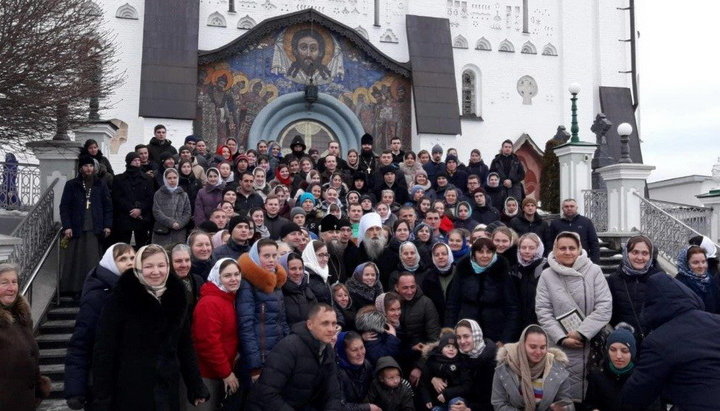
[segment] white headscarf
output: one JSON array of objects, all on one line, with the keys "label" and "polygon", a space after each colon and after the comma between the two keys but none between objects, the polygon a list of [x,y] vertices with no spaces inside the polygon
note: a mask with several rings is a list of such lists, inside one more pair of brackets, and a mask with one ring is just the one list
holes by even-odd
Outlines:
[{"label": "white headscarf", "polygon": [[[471,358],[476,358],[480,356],[484,350],[486,346],[484,339],[482,330],[477,321],[470,319],[463,319],[458,322],[458,324],[461,322],[466,322],[470,324],[471,331],[473,340],[473,347],[469,352],[463,352]],[[455,331],[458,327],[456,324]]]},{"label": "white headscarf", "polygon": [[432,258],[433,265],[441,272],[444,273],[448,272],[451,269],[454,262],[454,257],[450,248],[447,244],[440,242],[433,245],[431,249],[431,256],[433,250],[437,247],[442,246],[446,248],[448,255],[448,261],[447,265],[443,267],[439,267],[437,264],[434,255]]},{"label": "white headscarf", "polygon": [[380,215],[376,212],[372,212],[366,214],[362,216],[359,223],[358,238],[358,243],[362,242],[364,238],[366,232],[369,228],[374,227],[382,227],[382,220]]},{"label": "white headscarf", "polygon": [[710,238],[703,236],[702,243],[701,241],[700,247],[704,249],[706,252],[706,257],[709,258],[716,258],[717,248]]},{"label": "white headscarf", "polygon": [[[166,283],[169,275],[170,267],[169,259],[167,253],[159,246],[155,244],[150,244],[150,245],[141,247],[138,251],[134,263],[134,274],[141,284],[145,287],[147,292],[154,297],[159,300],[166,290]],[[161,285],[156,286],[152,286],[147,283],[142,273],[142,255],[147,248],[153,245],[161,249],[162,249],[162,254],[165,258],[168,268],[167,273]]]},{"label": "white headscarf", "polygon": [[[528,233],[522,236],[525,238],[518,242],[517,253],[517,260],[520,265],[526,267],[533,263],[533,262],[543,258],[544,250],[544,245],[542,241],[538,235],[534,233]],[[525,239],[529,239],[537,244],[537,247],[535,253],[530,261],[526,261],[522,258],[520,250],[521,241],[524,241]]]},{"label": "white headscarf", "polygon": [[117,243],[112,245],[106,250],[101,259],[98,265],[110,271],[117,276],[119,276],[122,274],[119,269],[114,259],[113,255],[113,251],[115,247],[122,243]]},{"label": "white headscarf", "polygon": [[329,265],[327,265],[323,268],[320,267],[317,258],[314,247],[313,241],[310,241],[305,248],[302,254],[302,259],[305,267],[310,269],[322,277],[326,283],[329,276]]},{"label": "white headscarf", "polygon": [[231,292],[225,288],[220,279],[220,275],[222,263],[227,260],[231,261],[237,265],[236,259],[228,258],[223,258],[218,260],[212,268],[207,278],[207,281],[212,283],[218,287],[221,290],[225,292]]},{"label": "white headscarf", "polygon": [[[180,174],[177,169],[171,168],[167,168],[163,173],[163,183],[165,188],[170,192],[174,192],[180,187],[179,184],[179,178]],[[170,186],[167,179],[167,174],[171,172],[174,172],[178,177],[178,183],[173,187]]]}]

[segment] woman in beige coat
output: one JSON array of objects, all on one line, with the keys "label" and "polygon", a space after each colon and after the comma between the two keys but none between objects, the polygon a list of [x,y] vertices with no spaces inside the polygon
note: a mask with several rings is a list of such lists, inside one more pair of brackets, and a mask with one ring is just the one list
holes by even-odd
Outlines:
[{"label": "woman in beige coat", "polygon": [[[551,345],[557,345],[567,354],[569,363],[567,368],[570,374],[571,391],[574,401],[580,402],[584,397],[586,387],[587,363],[590,351],[590,341],[609,322],[612,312],[612,297],[602,270],[590,260],[581,246],[580,237],[574,232],[561,232],[555,239],[553,250],[548,257],[549,268],[544,270],[538,282],[536,301],[536,313],[540,324],[547,334]],[[576,321],[574,325],[567,323],[573,316]],[[564,318],[569,313],[573,312],[577,313]],[[560,320],[565,322],[564,327]]]}]

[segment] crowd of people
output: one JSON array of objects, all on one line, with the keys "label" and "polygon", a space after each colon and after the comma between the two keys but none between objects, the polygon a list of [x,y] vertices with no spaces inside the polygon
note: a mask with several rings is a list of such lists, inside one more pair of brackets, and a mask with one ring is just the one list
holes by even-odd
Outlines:
[{"label": "crowd of people", "polygon": [[[575,199],[564,200],[560,218],[544,222],[535,200],[523,193],[524,168],[507,140],[488,168],[477,149],[472,151],[467,165],[458,160],[457,151],[436,146],[429,152],[402,152],[399,138],[376,157],[371,135],[361,136],[361,151],[351,150],[342,159],[337,142],[330,142],[323,157],[297,136],[284,156],[278,143],[260,141],[255,149],[241,151],[233,138],[211,153],[202,139],[192,135],[176,150],[159,124],[149,145],[140,145],[126,156],[126,172],[116,175],[94,141],[88,140],[79,158],[79,176],[66,184],[60,207],[67,257],[63,266],[62,291],[81,303],[65,366],[65,396],[70,409],[241,410],[481,410],[660,409],[668,402],[684,409],[711,409],[720,399],[720,338],[720,293],[714,244],[706,238],[694,238],[679,257],[677,281],[659,269],[652,240],[640,235],[628,240],[619,269],[607,279],[598,265],[599,245],[592,221],[578,214]],[[23,299],[17,296],[17,271],[0,266],[0,314],[22,316]],[[26,320],[14,322],[0,315],[0,327],[26,327]],[[37,375],[28,376],[27,387],[41,386]],[[35,397],[29,392],[12,400],[28,402]],[[0,387],[0,406],[9,391]]]}]

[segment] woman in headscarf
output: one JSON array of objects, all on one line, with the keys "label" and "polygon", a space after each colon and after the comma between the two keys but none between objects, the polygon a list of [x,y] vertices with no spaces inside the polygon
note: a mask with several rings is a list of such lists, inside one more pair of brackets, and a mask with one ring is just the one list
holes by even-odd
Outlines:
[{"label": "woman in headscarf", "polygon": [[500,344],[513,341],[517,338],[519,314],[517,296],[513,283],[509,275],[509,267],[505,258],[497,254],[494,244],[488,239],[480,238],[472,245],[470,254],[458,262],[455,268],[455,277],[448,293],[447,304],[445,315],[445,324],[451,326],[457,323],[458,319],[465,318],[477,319],[487,337]]},{"label": "woman in headscarf", "polygon": [[291,328],[293,324],[307,320],[307,316],[311,306],[317,303],[317,299],[308,285],[308,277],[305,275],[303,262],[300,254],[292,252],[285,255],[280,258],[280,263],[286,271],[288,279],[282,288],[287,323]]},{"label": "woman in headscarf", "polygon": [[476,220],[472,219],[472,208],[469,202],[465,201],[459,201],[457,208],[457,214],[456,218],[454,222],[454,227],[457,229],[464,229],[468,231],[468,232],[472,232],[477,225],[479,224]]},{"label": "woman in headscarf", "polygon": [[196,408],[203,410],[216,410],[221,401],[225,396],[234,394],[239,388],[239,381],[234,371],[238,345],[237,318],[234,305],[236,293],[240,286],[242,277],[238,263],[232,258],[223,258],[216,262],[200,292],[201,296],[193,313],[192,329],[193,345],[198,356],[199,368],[205,384],[210,392],[210,400]]},{"label": "woman in headscarf", "polygon": [[487,175],[489,171],[489,167],[483,161],[481,153],[479,149],[473,149],[470,154],[470,158],[466,169],[468,176],[475,175],[479,177],[480,182],[486,181]]},{"label": "woman in headscarf", "polygon": [[513,230],[504,225],[500,225],[491,232],[491,239],[495,246],[497,253],[505,258],[511,267],[517,263],[517,233]]},{"label": "woman in headscarf", "polygon": [[86,155],[91,157],[98,162],[99,166],[100,166],[98,172],[102,174],[102,171],[114,176],[114,172],[110,162],[107,157],[105,157],[99,148],[97,141],[93,139],[89,139],[85,141],[85,142],[80,152],[80,156]]},{"label": "woman in headscarf", "polygon": [[186,159],[181,159],[178,164],[177,168],[179,172],[179,185],[186,193],[190,202],[192,214],[190,215],[194,215],[195,199],[196,201],[197,194],[202,187],[202,181],[196,177],[193,171],[193,165],[192,160]]},{"label": "woman in headscarf", "polygon": [[253,178],[253,189],[264,201],[266,198],[270,191],[270,185],[268,185],[266,178],[266,173],[264,169],[260,167],[256,167],[252,172]]},{"label": "woman in headscarf", "polygon": [[199,276],[205,281],[207,278],[211,269],[215,265],[215,260],[213,257],[213,251],[211,237],[208,233],[200,230],[195,230],[188,235],[187,244],[190,248],[191,254],[191,266],[190,273]]},{"label": "woman in headscarf", "polygon": [[342,283],[336,283],[331,288],[332,295],[334,306],[336,313],[340,313],[338,323],[341,324],[344,330],[355,330],[355,319],[359,306],[355,304],[351,297],[347,286]]},{"label": "woman in headscarf", "polygon": [[416,283],[419,287],[423,282],[427,267],[423,262],[417,247],[413,242],[405,241],[400,246],[398,251],[399,257],[399,262],[394,271],[389,276],[387,289],[390,290],[394,289],[400,274],[404,272],[408,272],[414,275]]},{"label": "woman in headscarf", "polygon": [[366,305],[374,304],[376,298],[383,293],[383,287],[380,281],[380,274],[377,265],[371,262],[365,262],[356,267],[351,277],[345,283],[348,289],[351,299],[358,307],[362,307]]},{"label": "woman in headscarf", "polygon": [[173,168],[164,170],[163,177],[163,186],[155,192],[153,203],[153,214],[155,221],[153,228],[152,242],[164,246],[186,241],[186,227],[191,217],[191,208],[188,196],[179,185],[179,172]]},{"label": "woman in headscarf", "polygon": [[452,229],[448,234],[447,238],[447,242],[453,254],[454,261],[458,261],[469,253],[470,248],[464,234],[461,230],[457,229]]},{"label": "woman in headscarf", "polygon": [[398,329],[400,325],[401,305],[400,296],[393,292],[380,294],[376,300],[374,306],[366,306],[360,309],[355,318],[355,323],[357,331],[362,335],[367,351],[367,357],[371,364],[375,364],[380,357],[387,356],[396,357],[400,352],[401,341],[398,335]]},{"label": "woman in headscarf", "polygon": [[275,170],[282,159],[283,158],[281,150],[281,146],[275,141],[269,143],[268,148],[270,167],[271,170]]},{"label": "woman in headscarf", "polygon": [[677,259],[678,274],[676,278],[692,290],[703,300],[705,307],[705,311],[717,314],[720,314],[720,283],[717,278],[709,274],[706,253],[702,247],[696,246],[686,246],[680,252]]},{"label": "woman in headscarf", "polygon": [[116,243],[108,248],[97,266],[87,274],[80,302],[80,309],[75,320],[75,326],[65,358],[64,395],[70,409],[82,409],[86,400],[90,398],[90,383],[89,375],[96,330],[101,312],[121,274],[133,267],[135,252],[131,245],[124,243]]},{"label": "woman in headscarf", "polygon": [[208,220],[213,211],[216,209],[218,204],[222,201],[224,185],[220,178],[220,173],[217,168],[212,167],[208,169],[206,174],[207,180],[203,188],[198,191],[195,202],[194,219],[195,226],[198,226],[205,221]]},{"label": "woman in headscarf", "polygon": [[645,329],[641,321],[645,300],[647,281],[651,276],[659,273],[664,274],[654,263],[655,249],[650,239],[644,236],[634,236],[629,239],[623,250],[623,259],[617,270],[606,279],[612,296],[612,302],[613,306],[610,324],[615,325],[621,322],[625,322],[633,327],[635,331],[635,337],[638,347],[649,330]]},{"label": "woman in headscarf", "polygon": [[455,276],[454,261],[452,252],[447,244],[443,243],[437,243],[432,246],[431,252],[432,254],[432,264],[428,270],[424,273],[424,277],[420,287],[425,295],[432,300],[437,310],[441,322],[444,322],[446,305],[448,294]]},{"label": "woman in headscarf", "polygon": [[416,172],[413,184],[410,185],[410,187],[417,185],[421,186],[424,192],[426,197],[427,197],[432,201],[434,201],[437,195],[433,188],[432,183],[428,178],[427,172],[423,169]]},{"label": "woman in headscarf", "polygon": [[[275,178],[270,181],[270,186],[274,187],[278,185],[283,185],[289,188],[293,186],[293,178],[290,173],[288,165],[284,164],[279,164],[275,169],[274,173]],[[308,184],[312,182],[311,180]]]},{"label": "woman in headscarf", "polygon": [[416,246],[419,254],[425,265],[429,266],[432,261],[431,249],[432,249],[434,243],[432,237],[432,230],[426,223],[422,222],[414,226],[412,240]]},{"label": "woman in headscarf", "polygon": [[[3,359],[0,363],[0,404],[3,410],[34,410],[39,402],[50,394],[51,383],[48,377],[40,377],[38,345],[33,334],[33,328],[31,310],[30,306],[26,300],[19,292],[19,279],[18,268],[14,265],[3,263],[0,267],[0,349]],[[84,392],[85,386],[77,387]]]},{"label": "woman in headscarf", "polygon": [[[553,250],[548,257],[549,268],[544,270],[538,282],[536,298],[536,313],[540,324],[547,333],[550,344],[561,346],[563,351],[567,354],[569,361],[568,369],[570,376],[573,402],[583,402],[586,385],[586,367],[590,352],[589,342],[610,321],[612,312],[612,297],[602,270],[587,257],[586,251],[582,249],[579,234],[572,232],[561,232],[555,239]],[[560,319],[568,319],[567,314],[575,311],[573,318],[580,325],[567,329],[561,324]]]},{"label": "woman in headscarf", "polygon": [[172,410],[179,409],[179,379],[181,375],[188,386],[187,397],[191,404],[197,405],[209,399],[209,394],[201,379],[188,325],[189,320],[183,283],[176,277],[169,275],[169,263],[167,254],[162,247],[152,244],[139,249],[134,264],[134,268],[123,273],[105,306],[98,323],[92,367],[93,377],[93,409],[111,409],[134,410],[153,409]]},{"label": "woman in headscarf", "polygon": [[705,250],[707,259],[708,266],[708,270],[709,274],[715,276],[720,274],[720,264],[717,255],[717,248],[713,241],[709,238],[705,236],[694,236],[689,241],[689,245],[695,245],[699,246]]},{"label": "woman in headscarf", "polygon": [[[384,290],[389,290],[389,280],[391,276],[391,272],[397,269],[400,262],[399,249],[402,243],[409,240],[410,236],[410,228],[408,222],[401,220],[396,220],[392,227],[393,236],[389,239],[386,250],[378,265],[380,272],[380,280]],[[382,214],[381,216],[381,223],[382,221]]]},{"label": "woman in headscarf", "polygon": [[501,212],[500,221],[509,226],[512,219],[519,214],[519,210],[520,208],[517,200],[513,197],[507,197],[504,202],[504,206]]},{"label": "woman in headscarf", "polygon": [[422,165],[417,160],[416,154],[412,151],[409,151],[404,154],[403,162],[399,164],[399,168],[403,173],[405,177],[406,185],[408,187],[414,186],[415,176],[420,170],[424,171]]},{"label": "woman in headscarf", "polygon": [[244,280],[238,292],[236,303],[240,349],[246,380],[256,381],[259,376],[268,355],[277,342],[290,333],[290,329],[286,320],[283,298],[282,289],[287,280],[287,274],[285,270],[278,262],[277,255],[278,249],[276,241],[268,239],[261,239],[252,246],[249,252],[241,255],[238,261]]},{"label": "woman in headscarf", "polygon": [[497,356],[498,365],[493,379],[492,404],[498,411],[507,409],[531,411],[548,411],[552,409],[552,404],[562,400],[570,403],[572,398],[570,387],[569,374],[565,367],[568,361],[565,352],[556,348],[548,348],[548,337],[541,327],[533,324],[524,329],[518,343],[507,344],[499,349]]},{"label": "woman in headscarf", "polygon": [[518,239],[517,260],[517,264],[511,267],[510,274],[518,294],[520,317],[520,328],[524,328],[531,324],[537,324],[537,316],[535,312],[535,308],[536,290],[539,278],[542,272],[546,267],[546,260],[543,256],[544,252],[544,246],[542,240],[534,233],[526,233]]},{"label": "woman in headscarf", "polygon": [[376,405],[365,402],[370,386],[371,382],[374,378],[374,371],[371,364],[366,358],[366,351],[364,343],[360,335],[353,331],[339,333],[335,347],[337,357],[338,373],[341,395],[341,403],[344,409],[350,411],[375,411],[379,409]]},{"label": "woman in headscarf", "polygon": [[[477,322],[471,319],[462,319],[457,324],[454,329],[462,362],[462,366],[470,370],[473,384],[469,394],[466,398],[466,407],[476,410],[493,410],[490,405],[493,377],[495,370],[497,349],[494,341],[484,337],[482,330]],[[438,393],[446,388],[446,383],[441,380],[434,379],[430,381]]]},{"label": "woman in headscarf", "polygon": [[328,282],[330,275],[328,262],[330,257],[326,245],[323,241],[315,240],[308,243],[302,254],[302,259],[305,267],[305,271],[309,279],[309,286],[319,302],[333,306],[332,296],[330,288],[330,283]]},{"label": "woman in headscarf", "polygon": [[175,245],[170,252],[171,273],[180,279],[184,286],[189,312],[192,312],[199,298],[201,286],[205,281],[202,277],[196,274],[191,274],[192,263],[191,250],[190,246],[183,243]]}]

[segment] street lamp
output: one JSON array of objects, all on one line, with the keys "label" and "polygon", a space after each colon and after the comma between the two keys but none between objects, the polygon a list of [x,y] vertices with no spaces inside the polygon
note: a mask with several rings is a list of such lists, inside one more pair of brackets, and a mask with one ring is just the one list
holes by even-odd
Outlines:
[{"label": "street lamp", "polygon": [[576,103],[577,99],[577,95],[580,91],[580,84],[575,82],[569,85],[568,91],[572,94],[571,101],[571,142],[576,143],[580,141],[578,136],[579,128],[577,120],[577,107]]},{"label": "street lamp", "polygon": [[633,131],[633,127],[629,123],[625,122],[620,124],[617,128],[617,133],[619,134],[621,141],[621,155],[618,163],[632,163],[629,150],[629,137]]}]

